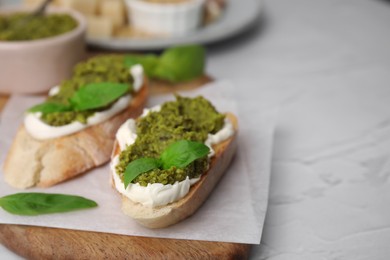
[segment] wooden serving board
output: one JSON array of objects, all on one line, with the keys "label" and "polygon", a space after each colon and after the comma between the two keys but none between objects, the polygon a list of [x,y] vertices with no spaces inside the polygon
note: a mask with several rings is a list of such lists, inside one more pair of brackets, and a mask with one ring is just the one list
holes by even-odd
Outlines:
[{"label": "wooden serving board", "polygon": [[40,227],[16,225],[0,225],[0,242],[13,251],[20,255],[29,259],[247,259],[250,246],[245,244],[184,240],[128,236],[101,233]]},{"label": "wooden serving board", "polygon": [[[9,249],[19,255],[29,259],[247,259],[250,251],[250,245],[246,244],[202,241],[170,239],[131,236],[54,228],[32,226],[0,224],[0,242]],[[191,89],[203,84],[211,81],[211,77],[205,76],[187,84],[174,86],[168,86],[161,82],[151,82],[150,94],[155,95],[172,92],[185,89]],[[8,96],[0,95],[0,113],[8,100]]]}]

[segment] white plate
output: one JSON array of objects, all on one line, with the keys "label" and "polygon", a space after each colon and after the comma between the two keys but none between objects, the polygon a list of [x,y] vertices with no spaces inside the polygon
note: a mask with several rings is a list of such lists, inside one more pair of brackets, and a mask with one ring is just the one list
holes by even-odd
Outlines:
[{"label": "white plate", "polygon": [[225,39],[243,31],[256,21],[260,14],[262,0],[227,0],[226,10],[224,12],[223,16],[217,21],[205,27],[201,28],[197,31],[188,35],[179,37],[160,38],[148,39],[121,39],[117,38],[105,39],[95,39],[91,38],[87,39],[87,43],[91,46],[105,49],[118,50],[154,50],[161,49],[175,45],[193,43],[204,44],[214,42]]}]

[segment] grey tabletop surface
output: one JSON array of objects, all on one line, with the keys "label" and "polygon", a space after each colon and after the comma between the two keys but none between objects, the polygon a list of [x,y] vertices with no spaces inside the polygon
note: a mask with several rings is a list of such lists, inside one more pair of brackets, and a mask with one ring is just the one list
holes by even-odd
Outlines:
[{"label": "grey tabletop surface", "polygon": [[[275,132],[268,208],[261,243],[252,247],[250,259],[284,260],[305,259],[315,260],[358,259],[390,259],[390,207],[390,69],[390,1],[379,0],[269,0],[264,2],[262,13],[254,26],[228,40],[208,46],[208,70],[213,77],[231,80],[237,88],[236,97],[240,107],[240,116],[251,117],[255,123],[258,111],[279,108],[279,117]],[[17,259],[19,258],[0,245],[0,259]]]},{"label": "grey tabletop surface", "polygon": [[269,202],[261,244],[253,247],[251,258],[273,260],[314,259],[390,259],[390,249],[387,244],[390,238],[390,185],[389,181],[390,167],[390,1],[370,0],[274,0],[265,2],[261,18],[256,26],[246,33],[227,42],[213,46],[209,50],[210,58],[209,67],[213,76],[232,79],[238,90],[237,98],[242,105],[242,109],[255,120],[258,111],[279,107],[279,117],[275,135],[270,187]]}]

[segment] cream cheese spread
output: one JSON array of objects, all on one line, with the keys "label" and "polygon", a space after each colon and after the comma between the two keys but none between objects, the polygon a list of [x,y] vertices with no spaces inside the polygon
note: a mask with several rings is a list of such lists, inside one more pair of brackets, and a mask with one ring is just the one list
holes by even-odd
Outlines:
[{"label": "cream cheese spread", "polygon": [[206,145],[210,148],[209,158],[213,156],[214,156],[215,152],[211,146],[219,143],[227,139],[231,136],[232,136],[234,132],[234,128],[232,122],[227,118],[225,118],[223,128],[219,130],[216,134],[208,134],[208,138],[206,139],[205,144]]},{"label": "cream cheese spread", "polygon": [[[196,183],[200,178],[189,179],[188,176],[185,180],[171,184],[164,185],[160,183],[149,184],[145,187],[138,184],[130,183],[125,190],[124,184],[116,172],[116,166],[119,162],[119,154],[113,158],[110,165],[113,176],[114,185],[119,192],[133,201],[140,203],[145,206],[150,207],[162,206],[177,201],[185,196],[189,192],[190,186]],[[134,143],[137,137],[136,132],[136,124],[134,119],[128,119],[119,129],[116,135],[116,138],[120,147],[121,151],[125,149],[128,146]],[[226,118],[222,129],[215,134],[209,134],[205,144],[210,147],[209,157],[214,156],[214,151],[211,147],[212,145],[217,144],[225,140],[234,134],[234,129],[231,121]],[[150,111],[158,111],[161,107],[154,107],[150,109],[144,109],[143,117]]]},{"label": "cream cheese spread", "polygon": [[136,184],[130,183],[125,190],[124,184],[116,172],[115,167],[119,162],[119,155],[114,157],[111,163],[111,170],[113,174],[113,178],[116,189],[122,194],[129,198],[132,201],[140,203],[145,206],[150,207],[162,206],[176,201],[182,198],[189,192],[190,186],[197,182],[201,178],[195,178],[189,179],[188,177],[184,180],[180,182],[175,182],[174,184],[170,184],[164,185],[160,183],[149,184],[145,187],[137,183]]},{"label": "cream cheese spread", "polygon": [[143,67],[139,64],[135,64],[137,65],[134,65],[129,69],[130,73],[132,76],[134,81],[133,82],[133,87],[135,92],[138,92],[142,86],[143,85],[144,77],[144,71]]},{"label": "cream cheese spread", "polygon": [[[95,125],[104,121],[110,118],[126,108],[127,108],[132,99],[131,95],[125,95],[118,99],[109,109],[99,112],[94,113],[94,115],[88,118],[86,124],[81,123],[76,121],[66,125],[60,126],[52,126],[47,124],[40,119],[42,113],[27,113],[24,119],[24,124],[27,131],[31,136],[39,140],[41,140],[59,137],[75,133],[84,129],[90,126]],[[134,80],[133,85],[135,92],[138,92],[143,84],[144,76],[143,67],[138,64],[133,66],[129,70],[129,72],[132,76]],[[54,95],[58,93],[60,87],[56,86],[49,91],[49,95]]]},{"label": "cream cheese spread", "polygon": [[60,89],[60,88],[59,86],[56,86],[52,87],[49,91],[48,95],[51,96],[53,96],[59,93]]}]

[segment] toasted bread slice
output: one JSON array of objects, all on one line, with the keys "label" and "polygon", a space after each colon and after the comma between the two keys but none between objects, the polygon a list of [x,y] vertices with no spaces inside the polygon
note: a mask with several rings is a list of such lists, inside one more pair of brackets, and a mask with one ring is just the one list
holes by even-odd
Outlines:
[{"label": "toasted bread slice", "polygon": [[[229,138],[213,146],[215,154],[210,161],[210,166],[207,172],[203,173],[199,181],[191,186],[189,193],[184,197],[178,201],[164,206],[153,207],[147,207],[132,201],[122,194],[122,211],[142,225],[149,228],[163,228],[174,224],[190,216],[202,205],[225,172],[229,165],[235,153],[237,145],[237,138],[238,124],[237,119],[232,113],[227,113],[226,115],[231,121],[234,127],[234,134]],[[115,142],[114,150],[112,157],[120,153],[118,142]]]},{"label": "toasted bread slice", "polygon": [[27,188],[35,186],[44,187],[48,187],[72,178],[88,170],[101,165],[109,161],[112,150],[115,140],[115,134],[120,125],[130,117],[136,117],[141,114],[146,103],[148,94],[147,82],[145,79],[143,87],[135,94],[130,103],[128,108],[105,121],[73,134],[57,138],[42,140],[37,140],[30,136],[23,125],[20,126],[12,144],[4,164],[5,179],[7,183],[16,188]]}]

